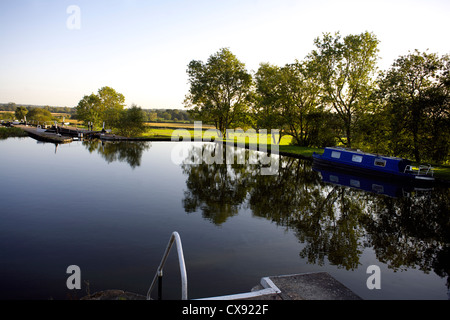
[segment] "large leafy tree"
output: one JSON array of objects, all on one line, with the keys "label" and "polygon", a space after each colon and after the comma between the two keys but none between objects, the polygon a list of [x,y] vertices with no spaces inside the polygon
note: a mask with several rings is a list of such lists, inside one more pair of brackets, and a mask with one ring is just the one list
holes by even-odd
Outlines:
[{"label": "large leafy tree", "polygon": [[322,106],[320,102],[320,86],[317,80],[316,71],[310,61],[298,62],[287,65],[281,69],[283,81],[281,87],[281,96],[280,101],[282,106],[289,130],[294,139],[296,145],[307,146],[313,144],[314,137],[317,132],[316,128],[320,120],[313,115],[320,114],[322,110]]},{"label": "large leafy tree", "polygon": [[252,109],[252,113],[254,120],[254,125],[256,129],[265,129],[267,130],[278,129],[280,133],[279,138],[281,139],[287,128],[286,118],[284,116],[281,100],[281,89],[283,82],[282,72],[280,67],[267,63],[261,63],[259,68],[255,75],[256,90],[255,101]]},{"label": "large leafy tree", "polygon": [[315,40],[316,49],[309,55],[309,58],[315,61],[318,68],[319,79],[323,89],[324,102],[331,106],[332,110],[337,113],[342,122],[345,139],[341,138],[341,142],[351,148],[355,125],[360,115],[365,113],[371,102],[372,93],[374,89],[374,77],[376,69],[377,55],[378,50],[377,47],[379,42],[374,34],[367,32],[356,35],[350,35],[343,37],[337,32],[334,36],[328,33]]},{"label": "large leafy tree", "polygon": [[125,99],[123,94],[116,92],[113,88],[105,86],[99,89],[97,94],[92,93],[91,95],[83,97],[76,108],[78,119],[82,120],[84,123],[93,122],[95,126],[101,127],[103,122],[110,126],[115,127],[119,121],[121,112],[124,108],[125,104]]},{"label": "large leafy tree", "polygon": [[46,109],[42,108],[33,108],[28,112],[27,116],[28,120],[32,120],[37,121],[41,123],[45,122],[49,122],[53,121],[53,117],[50,111]]},{"label": "large leafy tree", "polygon": [[144,111],[139,107],[133,104],[131,107],[120,111],[118,120],[116,122],[116,129],[118,134],[121,135],[131,137],[135,137],[139,136],[146,131],[145,120],[146,117]]},{"label": "large leafy tree", "polygon": [[76,109],[77,118],[87,124],[92,121],[96,126],[100,126],[101,122],[102,122],[103,116],[99,106],[99,99],[96,94],[92,93],[91,95],[85,95],[79,102]]},{"label": "large leafy tree", "polygon": [[15,117],[20,120],[25,119],[25,118],[28,113],[28,112],[27,108],[23,106],[20,106],[16,108],[15,113]]},{"label": "large leafy tree", "polygon": [[116,127],[119,122],[120,122],[121,114],[124,109],[125,105],[125,98],[123,94],[116,92],[113,88],[105,86],[98,90],[99,106],[103,114],[103,120],[111,126]]},{"label": "large leafy tree", "polygon": [[216,53],[210,56],[206,63],[196,60],[191,61],[188,66],[187,72],[189,77],[190,88],[185,100],[185,105],[189,110],[192,116],[203,121],[213,123],[223,136],[227,129],[242,123],[248,110],[251,95],[252,77],[246,70],[244,63],[240,62],[234,54],[228,48],[223,48]]},{"label": "large leafy tree", "polygon": [[306,60],[301,62],[297,61],[292,64],[288,64],[283,67],[279,67],[265,63],[261,64],[255,76],[256,80],[256,101],[254,109],[256,121],[259,127],[270,129],[280,129],[280,137],[285,134],[292,135],[294,144],[303,146],[320,145],[324,143],[323,139],[319,139],[319,134],[329,131],[321,125],[325,122],[325,116],[323,112],[323,105],[320,98],[321,87],[317,77],[317,71],[313,61]]}]

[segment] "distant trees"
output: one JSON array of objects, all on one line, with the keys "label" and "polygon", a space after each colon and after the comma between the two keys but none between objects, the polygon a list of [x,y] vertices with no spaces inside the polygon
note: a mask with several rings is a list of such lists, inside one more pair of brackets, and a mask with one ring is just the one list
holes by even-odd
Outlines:
[{"label": "distant trees", "polygon": [[15,116],[16,115],[12,112],[3,112],[1,113],[0,114],[0,120],[10,120],[8,121],[14,120]]},{"label": "distant trees", "polygon": [[128,136],[139,136],[146,130],[144,123],[147,117],[143,110],[139,107],[135,105],[128,109],[125,109],[125,97],[110,87],[103,87],[99,89],[97,94],[86,95],[81,99],[76,108],[78,119],[83,121],[86,124],[91,122],[98,127],[102,127],[103,123],[110,128],[114,129],[117,134]]},{"label": "distant trees", "polygon": [[44,106],[34,105],[16,105],[16,103],[12,102],[4,104],[0,103],[0,111],[10,111],[15,112],[16,109],[22,107],[27,108],[25,109],[30,110],[34,108],[40,108],[45,109],[51,112],[52,113],[65,113],[70,115],[75,114],[75,108],[69,107],[62,107],[43,105]]},{"label": "distant trees", "polygon": [[145,112],[146,113],[147,121],[154,122],[162,122],[166,121],[181,122],[191,122],[192,120],[187,111],[186,110],[174,109],[146,109]]}]

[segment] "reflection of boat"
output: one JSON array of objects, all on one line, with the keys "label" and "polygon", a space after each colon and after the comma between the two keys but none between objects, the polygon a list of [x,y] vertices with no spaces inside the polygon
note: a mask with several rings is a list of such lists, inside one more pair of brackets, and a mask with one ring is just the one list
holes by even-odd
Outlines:
[{"label": "reflection of boat", "polygon": [[402,181],[389,179],[375,178],[374,176],[366,175],[360,175],[348,174],[347,172],[336,170],[328,170],[314,166],[312,170],[319,172],[322,178],[322,181],[328,183],[352,188],[396,198],[402,197],[413,192],[428,191],[432,190],[432,188],[424,188],[414,184]]},{"label": "reflection of boat", "polygon": [[313,153],[314,164],[325,167],[338,168],[349,171],[351,173],[364,173],[378,176],[382,175],[391,178],[406,180],[422,181],[425,182],[434,181],[432,166],[420,166],[416,168],[412,165],[410,160],[394,157],[390,157],[367,153],[357,150],[335,147],[324,148],[324,153],[321,155]]}]

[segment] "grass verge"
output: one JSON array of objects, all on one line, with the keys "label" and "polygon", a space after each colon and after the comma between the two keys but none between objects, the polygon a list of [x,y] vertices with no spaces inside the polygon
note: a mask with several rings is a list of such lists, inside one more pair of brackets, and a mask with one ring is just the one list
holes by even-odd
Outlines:
[{"label": "grass verge", "polygon": [[26,132],[19,128],[13,127],[0,127],[0,139],[5,139],[13,137],[26,137],[28,136]]}]

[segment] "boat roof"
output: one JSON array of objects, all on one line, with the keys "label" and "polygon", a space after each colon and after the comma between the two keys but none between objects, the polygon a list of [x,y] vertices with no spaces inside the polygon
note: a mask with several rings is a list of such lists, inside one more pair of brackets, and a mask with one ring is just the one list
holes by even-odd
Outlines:
[{"label": "boat roof", "polygon": [[342,147],[327,147],[324,149],[328,149],[335,150],[341,152],[347,152],[356,154],[367,155],[377,157],[381,157],[386,159],[399,160],[408,160],[400,157],[388,156],[377,154],[365,152],[358,149],[354,149]]}]

